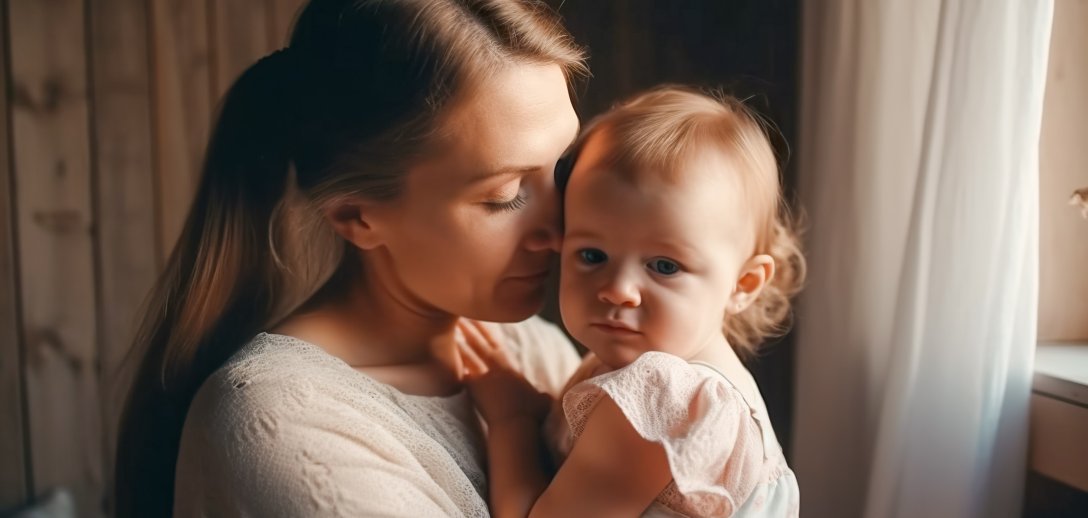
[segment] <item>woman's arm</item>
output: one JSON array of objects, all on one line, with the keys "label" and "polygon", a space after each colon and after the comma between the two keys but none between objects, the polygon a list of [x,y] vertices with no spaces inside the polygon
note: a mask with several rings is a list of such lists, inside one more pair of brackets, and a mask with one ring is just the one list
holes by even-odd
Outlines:
[{"label": "woman's arm", "polygon": [[543,460],[545,456],[540,433],[543,419],[551,403],[551,397],[541,393],[515,368],[506,351],[486,327],[475,321],[462,321],[458,327],[459,334],[457,342],[465,373],[466,383],[479,411],[488,425],[488,452],[491,515],[498,518],[510,516],[524,517],[547,485],[548,481]]},{"label": "woman's arm", "polygon": [[541,447],[540,424],[536,419],[509,419],[489,424],[488,436],[489,488],[491,515],[496,518],[516,517],[521,518],[526,516],[548,484],[548,480],[543,463]]},{"label": "woman's arm", "polygon": [[543,414],[534,389],[511,367],[500,344],[480,324],[468,323],[461,326],[463,337],[460,344],[470,390],[489,427],[488,447],[491,486],[490,493],[491,512],[495,517],[606,516],[631,516],[640,514],[669,483],[671,476],[664,450],[660,445],[643,439],[630,424],[615,403],[608,397],[603,397],[589,417],[584,431],[554,480],[549,486],[541,458],[540,418]]}]

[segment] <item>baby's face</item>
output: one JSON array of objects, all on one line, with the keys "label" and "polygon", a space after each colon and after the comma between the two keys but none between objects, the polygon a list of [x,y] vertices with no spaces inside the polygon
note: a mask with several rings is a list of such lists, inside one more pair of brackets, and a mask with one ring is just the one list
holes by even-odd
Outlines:
[{"label": "baby's face", "polygon": [[751,222],[744,217],[744,200],[731,178],[736,176],[720,169],[729,165],[718,156],[693,161],[678,184],[650,178],[636,185],[596,166],[602,143],[593,138],[584,146],[565,192],[565,234],[562,253],[560,303],[564,323],[573,336],[613,369],[629,364],[646,351],[663,351],[689,360],[710,343],[722,343],[722,320],[742,266],[751,253]]}]

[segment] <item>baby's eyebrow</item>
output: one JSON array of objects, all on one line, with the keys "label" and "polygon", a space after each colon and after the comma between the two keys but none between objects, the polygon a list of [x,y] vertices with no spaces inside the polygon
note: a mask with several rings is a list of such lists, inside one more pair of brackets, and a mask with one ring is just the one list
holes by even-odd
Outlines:
[{"label": "baby's eyebrow", "polygon": [[570,233],[564,236],[564,239],[594,239],[600,237],[596,233],[585,230],[578,230]]},{"label": "baby's eyebrow", "polygon": [[689,244],[683,242],[665,241],[657,241],[651,244],[656,248],[668,250],[675,255],[686,256],[696,255],[698,252],[698,248]]}]

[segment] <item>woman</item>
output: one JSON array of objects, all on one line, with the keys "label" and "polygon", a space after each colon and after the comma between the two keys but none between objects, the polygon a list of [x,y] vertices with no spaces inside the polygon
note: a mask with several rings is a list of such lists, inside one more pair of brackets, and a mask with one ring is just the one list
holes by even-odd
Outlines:
[{"label": "woman", "polygon": [[579,130],[569,93],[570,80],[585,73],[581,52],[549,10],[532,0],[314,0],[300,13],[289,46],[248,68],[228,93],[212,138],[199,191],[182,235],[155,290],[136,345],[143,356],[126,408],[118,447],[117,500],[119,516],[365,516],[486,515],[482,436],[460,379],[461,367],[451,339],[458,317],[520,324],[498,324],[531,381],[542,391],[555,393],[578,363],[571,345],[555,328],[535,318],[559,237],[552,168]]}]

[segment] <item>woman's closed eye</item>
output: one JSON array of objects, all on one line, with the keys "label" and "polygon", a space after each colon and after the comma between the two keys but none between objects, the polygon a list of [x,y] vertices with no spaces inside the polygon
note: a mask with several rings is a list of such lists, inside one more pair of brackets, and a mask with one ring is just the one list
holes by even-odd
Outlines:
[{"label": "woman's closed eye", "polygon": [[478,202],[490,213],[495,213],[513,211],[523,208],[528,200],[527,191],[521,177],[512,178],[506,177],[502,183],[492,181],[489,188],[479,194],[482,199]]},{"label": "woman's closed eye", "polygon": [[503,200],[493,200],[484,202],[484,206],[491,212],[499,212],[516,211],[524,208],[528,201],[528,195],[520,189],[515,196],[511,198]]}]

